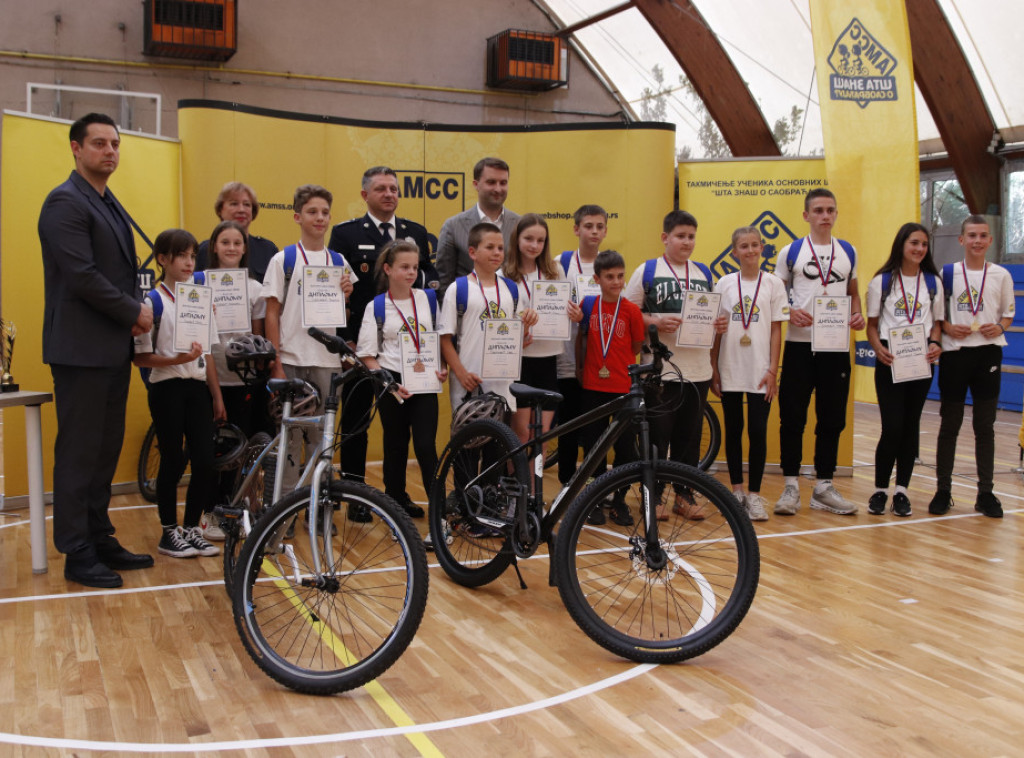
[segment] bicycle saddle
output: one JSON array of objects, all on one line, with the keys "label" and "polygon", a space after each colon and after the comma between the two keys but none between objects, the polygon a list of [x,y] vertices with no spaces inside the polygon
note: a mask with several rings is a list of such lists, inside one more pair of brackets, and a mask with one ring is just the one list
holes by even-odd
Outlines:
[{"label": "bicycle saddle", "polygon": [[537,388],[517,382],[510,385],[510,390],[517,401],[529,406],[534,406],[540,404],[544,410],[555,410],[558,404],[562,402],[563,396],[559,393],[547,390]]}]

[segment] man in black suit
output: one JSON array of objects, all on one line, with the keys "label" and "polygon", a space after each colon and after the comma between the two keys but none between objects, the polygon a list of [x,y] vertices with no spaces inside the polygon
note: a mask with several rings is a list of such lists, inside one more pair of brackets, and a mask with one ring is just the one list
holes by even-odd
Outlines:
[{"label": "man in black suit", "polygon": [[[427,231],[421,224],[395,216],[399,198],[399,186],[395,170],[385,166],[375,166],[364,171],[361,195],[367,206],[367,214],[335,225],[331,235],[329,249],[341,253],[360,276],[348,301],[351,313],[347,337],[357,342],[365,309],[379,291],[373,274],[379,251],[394,239],[414,241],[420,248],[419,276],[416,287],[438,287],[438,276],[430,261],[431,248]],[[345,385],[342,391],[341,429],[348,433],[362,424],[372,402],[371,389],[364,383]],[[364,431],[343,443],[341,451],[342,470],[349,478],[364,481],[368,434]],[[408,512],[422,516],[423,510],[411,503],[405,503]]]},{"label": "man in black suit", "polygon": [[150,330],[153,318],[151,307],[141,302],[136,255],[129,217],[106,184],[118,165],[120,137],[113,119],[103,114],[90,113],[72,124],[69,137],[76,166],[69,179],[50,192],[42,207],[38,225],[44,268],[43,360],[51,366],[58,425],[54,454],[54,545],[66,556],[64,578],[91,587],[119,587],[123,581],[114,569],[126,570],[153,566],[152,555],[132,554],[117,542],[108,514],[111,486],[123,442],[133,336]]}]

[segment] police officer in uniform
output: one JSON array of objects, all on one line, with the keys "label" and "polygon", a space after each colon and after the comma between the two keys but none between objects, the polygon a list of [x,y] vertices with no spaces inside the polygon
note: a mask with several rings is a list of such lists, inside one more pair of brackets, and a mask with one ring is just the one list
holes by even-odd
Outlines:
[{"label": "police officer in uniform", "polygon": [[[420,247],[419,277],[416,286],[422,288],[438,288],[438,275],[431,262],[431,245],[427,230],[421,225],[395,215],[399,197],[399,185],[395,170],[385,166],[374,166],[363,173],[361,195],[367,206],[367,214],[341,223],[333,228],[328,248],[342,254],[360,276],[349,299],[350,318],[346,336],[353,343],[357,341],[365,308],[379,292],[373,273],[378,254],[384,246],[395,239],[411,240]],[[372,401],[372,391],[366,383],[346,384],[342,391],[341,429],[345,435],[364,424]],[[363,481],[364,477],[368,434],[364,431],[350,439],[346,439],[341,449],[342,470],[348,478]],[[410,515],[423,516],[422,509],[410,502],[403,504]]]}]

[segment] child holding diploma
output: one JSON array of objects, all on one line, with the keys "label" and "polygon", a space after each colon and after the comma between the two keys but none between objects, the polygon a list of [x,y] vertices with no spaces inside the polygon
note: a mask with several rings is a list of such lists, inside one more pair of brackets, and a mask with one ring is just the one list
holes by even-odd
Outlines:
[{"label": "child holding diploma", "polygon": [[[640,309],[622,296],[625,279],[625,265],[622,256],[614,250],[599,252],[594,264],[594,276],[601,289],[601,296],[588,295],[581,304],[583,317],[577,337],[576,348],[577,371],[583,388],[582,412],[587,413],[631,390],[628,367],[635,362],[644,340],[644,319]],[[623,434],[614,443],[616,467],[638,459],[635,434]],[[622,527],[634,523],[622,493],[616,493],[611,504],[611,520]],[[580,431],[584,449],[589,450],[608,426],[609,417],[596,420]],[[588,524],[599,525],[607,521],[600,503],[588,516]]]},{"label": "child holding diploma", "polygon": [[468,240],[468,252],[475,269],[467,276],[457,278],[449,288],[444,300],[439,321],[441,351],[444,362],[451,369],[451,408],[455,411],[469,393],[479,387],[485,392],[494,392],[504,397],[512,411],[517,408],[508,386],[518,377],[518,365],[511,366],[515,376],[483,379],[487,342],[485,329],[490,321],[521,319],[524,331],[537,322],[537,314],[526,304],[517,284],[497,274],[505,258],[504,241],[500,228],[488,222],[483,222],[471,228]]},{"label": "child holding diploma", "polygon": [[[359,333],[357,354],[371,370],[382,369],[390,372],[404,401],[401,405],[391,394],[384,395],[379,402],[383,439],[383,477],[386,493],[395,499],[411,517],[422,518],[424,510],[414,503],[406,491],[406,479],[410,435],[425,491],[429,496],[432,477],[437,464],[435,441],[438,421],[438,392],[426,389],[414,393],[405,386],[413,378],[410,374],[432,372],[437,381],[437,391],[447,378],[447,368],[440,360],[434,317],[436,306],[434,291],[413,288],[419,274],[420,250],[415,242],[399,240],[386,245],[375,262],[375,274],[381,294],[366,306]],[[383,324],[377,322],[379,313],[383,313]]]},{"label": "child holding diploma", "polygon": [[[163,532],[158,545],[158,553],[177,558],[217,555],[221,551],[204,537],[199,526],[201,513],[213,510],[216,484],[213,443],[214,420],[226,417],[214,361],[205,356],[200,342],[193,342],[189,351],[180,353],[174,349],[176,306],[175,284],[192,282],[197,246],[195,238],[186,230],[170,229],[159,234],[154,242],[154,257],[162,272],[157,287],[146,296],[154,302],[154,313],[162,313],[148,333],[135,337],[135,366],[151,369],[148,387],[148,401],[161,454],[156,486],[158,513]],[[183,437],[189,448],[191,476],[187,491],[182,530],[177,521],[177,486],[185,464],[182,458]],[[163,301],[158,307],[155,303],[156,297]],[[215,324],[210,324],[215,335]]]},{"label": "child holding diploma", "polygon": [[908,338],[914,336],[908,327],[923,327],[922,339],[929,364],[937,362],[941,353],[941,323],[944,318],[942,284],[932,257],[927,229],[919,223],[906,223],[897,232],[889,257],[870,282],[867,291],[867,335],[876,355],[874,379],[881,421],[881,435],[875,450],[875,493],[869,498],[868,513],[879,515],[884,513],[888,497],[887,491],[894,463],[896,467],[896,485],[891,506],[892,514],[907,518],[912,512],[907,490],[918,453],[920,418],[932,380],[932,370],[925,377],[904,381],[896,381],[893,374],[894,357],[890,342],[891,330],[902,327]]},{"label": "child holding diploma", "polygon": [[[763,246],[759,230],[754,227],[741,227],[732,234],[733,256],[740,264],[740,271],[728,274],[717,281],[716,290],[723,296],[719,308],[729,316],[727,332],[717,336],[711,355],[713,372],[711,391],[721,398],[725,425],[725,446],[730,479],[734,494],[752,521],[767,521],[766,502],[760,493],[767,452],[767,423],[771,402],[777,394],[776,378],[780,359],[782,322],[788,319],[789,306],[784,284],[779,278],[761,270]],[[744,395],[747,405],[749,482],[748,493],[744,493],[742,437],[744,425],[743,410]]]},{"label": "child holding diploma", "polygon": [[[539,281],[561,282],[558,286],[568,291],[565,322],[567,339],[570,321],[579,321],[582,316],[579,306],[572,302],[570,285],[563,272],[551,258],[547,224],[541,215],[529,213],[521,217],[510,238],[509,249],[503,268],[503,275],[519,285],[520,295],[530,307],[537,311],[535,287]],[[558,392],[557,359],[564,349],[565,339],[544,338],[533,335],[532,341],[524,348],[521,372],[522,381],[530,386]],[[530,408],[518,409],[510,424],[523,443],[529,438]],[[545,410],[542,415],[544,432],[549,431],[555,410]]]}]

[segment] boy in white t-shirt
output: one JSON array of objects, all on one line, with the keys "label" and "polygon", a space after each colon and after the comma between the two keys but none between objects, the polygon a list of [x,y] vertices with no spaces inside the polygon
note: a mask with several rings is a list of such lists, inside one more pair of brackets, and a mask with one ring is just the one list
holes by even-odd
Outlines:
[{"label": "boy in white t-shirt", "polygon": [[[507,319],[519,317],[527,328],[537,322],[537,312],[525,307],[516,285],[497,274],[504,260],[504,240],[500,227],[484,221],[471,228],[468,240],[468,252],[475,269],[466,277],[460,277],[453,282],[444,300],[438,323],[442,356],[450,371],[451,406],[454,412],[470,392],[480,386],[484,392],[493,392],[504,397],[514,412],[516,404],[509,389],[512,380],[498,379],[482,379],[480,375],[483,361],[485,322],[489,319]],[[458,312],[459,279],[465,279],[467,299],[461,321]]]},{"label": "boy in white t-shirt", "polygon": [[[588,204],[580,207],[574,214],[573,231],[579,241],[577,249],[562,252],[558,263],[573,286],[573,301],[579,305],[587,294],[599,294],[600,290],[594,278],[594,262],[607,235],[608,214],[600,205]],[[563,424],[579,416],[582,412],[582,388],[576,375],[575,342],[579,326],[574,322],[571,326],[570,339],[566,341],[557,362],[558,390],[564,398],[558,409],[558,422]],[[564,486],[575,475],[580,447],[578,432],[571,432],[558,436],[558,481]]]},{"label": "boy in white t-shirt", "polygon": [[[718,281],[714,290],[722,295],[720,310],[728,314],[729,324],[726,333],[718,336],[711,354],[713,373],[711,391],[722,399],[727,463],[734,494],[752,521],[767,521],[766,503],[760,492],[767,451],[767,423],[771,402],[777,393],[776,377],[780,359],[782,323],[788,319],[789,307],[785,286],[779,278],[761,270],[763,247],[760,231],[755,227],[740,227],[732,235],[733,257],[740,263],[740,271],[728,274]],[[749,475],[748,492],[744,493],[742,436],[744,424],[743,411],[744,395],[747,403],[748,455]]]},{"label": "boy in white t-shirt", "polygon": [[[270,261],[264,280],[263,295],[266,305],[265,336],[274,344],[278,355],[272,374],[274,378],[300,378],[313,384],[320,390],[320,403],[314,415],[322,412],[324,397],[329,390],[331,374],[340,371],[340,359],[311,337],[302,323],[302,274],[304,266],[343,266],[345,270],[339,285],[347,298],[357,277],[342,256],[327,249],[325,239],[330,228],[332,195],[327,189],[317,185],[303,185],[296,189],[293,202],[294,218],[300,229],[300,237],[293,254],[286,250],[279,251]],[[297,456],[289,456],[283,481],[284,492],[290,491],[297,481],[299,472]],[[306,439],[311,451],[320,444],[321,432],[316,429],[306,429]],[[288,442],[290,448],[297,443],[293,429]]]},{"label": "boy in white t-shirt", "polygon": [[817,480],[810,503],[810,507],[842,515],[857,513],[857,506],[843,498],[833,486],[832,478],[836,469],[840,436],[845,426],[851,371],[850,352],[811,352],[812,303],[817,295],[851,296],[849,326],[856,331],[865,328],[857,282],[855,249],[848,242],[832,237],[832,231],[837,215],[835,194],[821,187],[807,192],[803,217],[809,224],[809,236],[783,248],[778,255],[775,273],[789,287],[791,310],[783,357],[783,371],[779,389],[781,462],[785,481],[784,491],[774,507],[777,515],[794,515],[801,506],[798,478],[802,461],[803,437],[811,395],[815,396],[816,417],[814,462]]},{"label": "boy in white t-shirt", "polygon": [[936,459],[937,490],[929,506],[929,513],[936,515],[946,514],[952,506],[951,483],[958,434],[962,424],[967,390],[971,391],[978,488],[975,510],[991,518],[1001,518],[1003,514],[1000,502],[993,493],[994,457],[994,427],[1001,380],[1002,348],[1006,346],[1005,331],[1014,321],[1015,301],[1012,277],[1005,268],[986,262],[986,253],[993,240],[985,216],[971,215],[963,223],[959,241],[964,249],[964,260],[943,266],[943,285],[948,299],[943,324],[942,351],[939,361],[940,423]]}]

